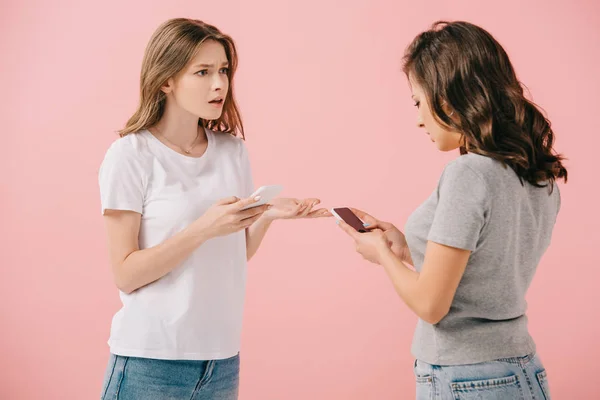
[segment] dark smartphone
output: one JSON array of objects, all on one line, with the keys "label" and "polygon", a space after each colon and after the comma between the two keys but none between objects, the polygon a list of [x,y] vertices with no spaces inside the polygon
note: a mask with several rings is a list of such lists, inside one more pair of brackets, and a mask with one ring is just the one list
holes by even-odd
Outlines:
[{"label": "dark smartphone", "polygon": [[336,218],[341,219],[356,230],[362,233],[367,232],[367,230],[364,226],[362,221],[348,208],[332,208],[332,212]]}]

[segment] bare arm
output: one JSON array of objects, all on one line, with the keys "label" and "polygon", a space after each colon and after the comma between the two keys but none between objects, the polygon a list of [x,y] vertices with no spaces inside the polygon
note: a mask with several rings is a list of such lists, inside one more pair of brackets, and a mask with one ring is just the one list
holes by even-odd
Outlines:
[{"label": "bare arm", "polygon": [[378,229],[365,233],[359,233],[343,221],[339,221],[339,226],[356,242],[356,249],[365,259],[383,266],[399,296],[422,320],[435,325],[444,318],[449,311],[457,289],[466,268],[471,252],[466,250],[446,246],[430,241],[427,244],[423,266],[420,272],[412,270],[407,264],[402,254],[392,248],[390,239],[384,230]]},{"label": "bare arm", "polygon": [[246,229],[246,238],[247,260],[250,260],[256,253],[273,221],[273,220],[268,218],[264,217],[258,219],[257,222],[252,225]]},{"label": "bare arm", "polygon": [[105,222],[108,238],[109,257],[116,286],[122,291],[129,294],[135,290],[161,278],[171,271],[184,260],[208,238],[188,228],[156,246],[143,250],[139,249],[138,237],[140,226],[141,214],[131,211],[107,210],[105,214]]},{"label": "bare arm", "polygon": [[382,252],[381,263],[390,278],[397,293],[403,300],[420,318],[429,323],[435,324],[441,321],[449,311],[457,289],[465,270],[471,251],[454,248],[428,241],[423,267],[420,273],[412,270],[405,265],[402,260],[390,250]]},{"label": "bare arm", "polygon": [[108,238],[109,257],[116,286],[125,293],[130,293],[161,278],[177,267],[182,262],[197,248],[209,239],[213,237],[229,234],[246,228],[256,221],[266,209],[265,205],[240,212],[241,208],[256,201],[252,198],[238,201],[235,197],[221,201],[213,206],[201,217],[185,229],[158,245],[140,251],[138,237],[140,228],[141,214],[132,211],[116,210],[105,210],[105,222]]}]

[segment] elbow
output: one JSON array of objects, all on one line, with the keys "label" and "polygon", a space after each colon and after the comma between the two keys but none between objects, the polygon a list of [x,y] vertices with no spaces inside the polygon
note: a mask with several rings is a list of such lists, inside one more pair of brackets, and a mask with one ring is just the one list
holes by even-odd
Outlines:
[{"label": "elbow", "polygon": [[130,294],[139,288],[139,286],[135,286],[136,283],[131,273],[126,269],[124,267],[126,259],[119,262],[113,262],[112,267],[113,282],[119,291],[125,294]]},{"label": "elbow", "polygon": [[419,317],[424,321],[430,324],[435,325],[439,323],[449,312],[449,307],[438,305],[433,304],[425,307],[420,311]]},{"label": "elbow", "polygon": [[128,295],[135,291],[137,289],[130,283],[126,282],[122,280],[115,278],[114,282],[119,291],[123,292],[124,294],[128,294]]},{"label": "elbow", "polygon": [[130,294],[139,288],[135,285],[133,279],[129,276],[123,273],[122,268],[113,268],[113,279],[114,283],[118,290],[125,294]]}]

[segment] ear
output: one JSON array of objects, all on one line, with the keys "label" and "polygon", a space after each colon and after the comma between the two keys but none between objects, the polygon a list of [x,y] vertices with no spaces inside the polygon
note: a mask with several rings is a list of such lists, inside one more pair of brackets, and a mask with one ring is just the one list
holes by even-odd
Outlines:
[{"label": "ear", "polygon": [[169,92],[173,91],[174,86],[174,82],[173,78],[169,78],[161,87],[161,91],[165,93],[166,94],[171,93]]},{"label": "ear", "polygon": [[440,104],[443,110],[448,116],[448,117],[452,118],[452,117],[454,114],[454,110],[451,109],[448,103],[445,99],[441,99],[441,100]]}]

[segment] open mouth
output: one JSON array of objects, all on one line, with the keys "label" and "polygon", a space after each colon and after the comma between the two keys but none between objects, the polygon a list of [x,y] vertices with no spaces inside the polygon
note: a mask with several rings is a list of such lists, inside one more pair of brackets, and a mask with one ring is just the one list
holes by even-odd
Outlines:
[{"label": "open mouth", "polygon": [[222,98],[219,98],[212,100],[209,102],[210,104],[221,105],[223,104],[223,100]]}]

